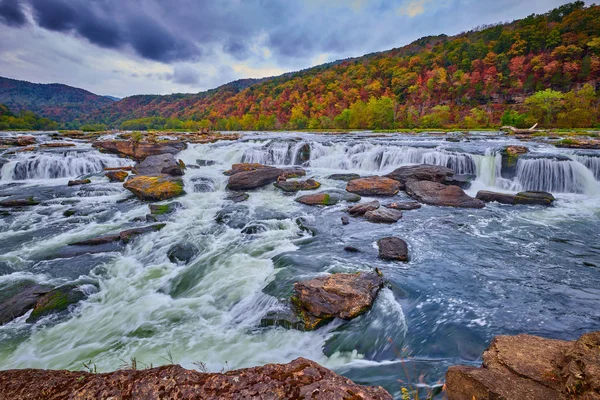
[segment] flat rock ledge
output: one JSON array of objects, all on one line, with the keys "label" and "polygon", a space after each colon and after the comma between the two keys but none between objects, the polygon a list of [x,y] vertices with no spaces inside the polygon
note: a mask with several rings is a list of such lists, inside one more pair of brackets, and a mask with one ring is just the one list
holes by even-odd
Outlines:
[{"label": "flat rock ledge", "polygon": [[392,396],[381,387],[361,386],[312,361],[303,358],[299,358],[287,364],[273,364],[221,373],[204,373],[185,369],[178,365],[172,365],[143,370],[123,370],[110,373],[96,374],[80,372],[27,369],[0,371],[0,386],[3,398],[29,400],[44,398],[49,400],[70,399],[156,399],[354,399],[392,400]]},{"label": "flat rock ledge", "polygon": [[506,336],[497,336],[483,355],[483,365],[479,368],[464,366],[451,366],[446,375],[446,387],[449,400],[478,399],[514,399],[525,400],[586,399],[593,400],[600,399],[600,331],[585,334],[575,341],[569,342],[528,335]]}]

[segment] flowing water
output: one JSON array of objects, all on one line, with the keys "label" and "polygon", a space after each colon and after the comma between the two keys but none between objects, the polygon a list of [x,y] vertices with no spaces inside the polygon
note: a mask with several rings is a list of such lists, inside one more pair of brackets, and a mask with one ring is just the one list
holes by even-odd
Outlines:
[{"label": "flowing water", "polygon": [[[547,143],[521,143],[498,134],[470,134],[465,141],[450,142],[440,135],[378,135],[363,133],[334,136],[300,133],[248,133],[239,141],[190,146],[178,155],[189,167],[199,160],[215,160],[215,165],[187,169],[184,179],[187,194],[177,199],[181,209],[168,217],[166,228],[104,253],[82,253],[68,243],[143,225],[149,206],[132,197],[119,183],[108,183],[101,168],[132,164],[127,160],[99,153],[83,142],[69,149],[1,155],[0,196],[35,196],[42,204],[0,214],[0,290],[24,279],[56,285],[72,282],[87,286],[89,297],[65,314],[48,317],[32,325],[25,322],[27,315],[0,327],[0,368],[65,368],[79,370],[90,360],[101,371],[114,370],[135,357],[139,364],[160,365],[173,361],[191,369],[200,361],[213,371],[289,361],[300,356],[312,359],[360,383],[381,385],[398,397],[402,386],[437,385],[450,364],[480,364],[480,355],[494,335],[528,333],[569,340],[600,326],[600,152],[560,150]],[[237,162],[257,162],[273,165],[300,165],[325,188],[344,188],[346,183],[327,179],[331,173],[354,172],[365,176],[386,173],[401,165],[428,163],[448,166],[458,173],[475,175],[469,195],[483,189],[499,191],[542,190],[552,191],[557,199],[555,207],[509,206],[492,203],[480,210],[425,206],[405,213],[399,224],[379,225],[355,218],[345,227],[340,221],[345,204],[322,209],[301,205],[271,186],[251,192],[249,201],[235,205],[227,199],[225,170]],[[369,312],[350,322],[334,322],[312,333],[260,326],[261,317],[284,306],[294,282],[333,272],[367,271],[377,266],[389,282]],[[409,243],[411,259],[408,263],[383,262],[377,258],[376,239],[392,235],[402,237]],[[526,145],[531,151],[514,166],[507,166],[500,152],[506,145]],[[186,265],[169,262],[168,251],[177,244],[195,247],[195,257]],[[93,183],[80,187],[66,187],[67,180],[87,176]],[[351,244],[362,252],[348,254],[342,249]],[[44,133],[39,140],[51,140]],[[402,192],[394,200],[406,198]]]}]

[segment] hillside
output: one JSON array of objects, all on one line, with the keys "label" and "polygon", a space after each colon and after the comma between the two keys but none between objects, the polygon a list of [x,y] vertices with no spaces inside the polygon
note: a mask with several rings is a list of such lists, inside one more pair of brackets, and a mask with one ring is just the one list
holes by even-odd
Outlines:
[{"label": "hillside", "polygon": [[39,84],[0,77],[0,103],[4,104],[14,112],[25,110],[31,111],[41,116],[62,122],[72,121],[114,102],[112,99],[94,94],[85,90],[61,84]]}]

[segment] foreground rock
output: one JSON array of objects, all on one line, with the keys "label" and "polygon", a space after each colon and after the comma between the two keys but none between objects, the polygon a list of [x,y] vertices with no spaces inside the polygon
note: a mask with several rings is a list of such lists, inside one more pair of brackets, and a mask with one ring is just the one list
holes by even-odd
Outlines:
[{"label": "foreground rock", "polygon": [[274,186],[286,192],[295,192],[307,190],[314,190],[320,188],[321,184],[313,179],[308,179],[304,181],[279,181],[274,184]]},{"label": "foreground rock", "polygon": [[358,195],[345,192],[341,191],[335,191],[331,190],[318,193],[302,196],[294,200],[303,204],[315,206],[316,205],[330,206],[335,205],[342,201],[357,202],[362,198]]},{"label": "foreground rock", "polygon": [[173,177],[169,175],[161,175],[157,176],[139,176],[131,177],[124,185],[125,188],[129,190],[141,200],[150,201],[159,201],[169,199],[184,194],[183,186],[183,182],[181,178]]},{"label": "foreground rock", "polygon": [[486,205],[483,201],[470,197],[458,186],[447,186],[440,183],[429,181],[409,181],[406,185],[406,192],[413,198],[425,204],[441,206],[448,206],[466,208],[482,208]]},{"label": "foreground rock", "polygon": [[371,211],[365,212],[364,217],[369,221],[375,223],[387,223],[389,224],[398,222],[402,218],[403,214],[402,211],[397,210],[388,208],[381,208]]},{"label": "foreground rock", "polygon": [[231,190],[249,190],[259,188],[270,184],[276,182],[278,177],[284,172],[280,169],[272,167],[264,167],[237,173],[230,176],[228,183],[227,188]]},{"label": "foreground rock", "polygon": [[35,399],[42,398],[50,400],[69,399],[91,400],[100,399],[145,399],[149,400],[170,399],[351,399],[391,400],[392,396],[381,387],[361,386],[312,361],[303,358],[299,358],[287,364],[268,364],[264,366],[231,371],[224,373],[204,373],[185,369],[178,365],[171,365],[143,370],[121,370],[110,373],[96,374],[80,372],[25,369],[0,371],[0,384],[5,399]]},{"label": "foreground rock", "polygon": [[150,156],[169,153],[174,155],[186,148],[186,144],[180,141],[141,142],[131,141],[117,140],[115,141],[99,141],[92,144],[92,146],[106,152],[121,155],[140,161]]},{"label": "foreground rock", "polygon": [[302,282],[297,282],[294,286],[294,294],[291,299],[296,311],[304,324],[305,330],[314,330],[327,323],[337,317],[342,319],[349,320],[358,316],[367,311],[372,305],[379,291],[383,287],[384,279],[378,272],[364,272],[356,274],[349,274],[339,273]]},{"label": "foreground rock", "polygon": [[34,307],[38,300],[53,288],[45,285],[40,285],[31,281],[24,281],[3,289],[0,293],[0,326],[25,314]]},{"label": "foreground rock", "polygon": [[375,200],[375,201],[364,203],[358,204],[348,209],[348,213],[353,216],[361,216],[370,211],[372,211],[376,210],[380,208],[380,204],[379,201]]},{"label": "foreground rock", "polygon": [[518,399],[537,400],[560,399],[600,399],[600,330],[581,336],[578,340],[571,342],[548,339],[529,335],[499,336],[494,339],[483,355],[483,364],[481,368],[462,366],[451,366],[446,375],[447,396],[450,400],[475,399]]},{"label": "foreground rock", "polygon": [[388,238],[383,238],[377,241],[378,246],[379,250],[379,258],[390,261],[408,261],[409,257],[408,252],[408,247],[407,243],[403,240],[399,238],[395,237],[386,237]]},{"label": "foreground rock", "polygon": [[517,204],[550,206],[554,203],[555,199],[553,195],[547,192],[521,192],[514,195],[512,194],[500,193],[488,191],[479,191],[475,197],[485,202],[497,202],[503,204],[515,205]]},{"label": "foreground rock", "polygon": [[155,176],[165,174],[175,176],[180,176],[184,175],[182,163],[176,160],[172,154],[165,154],[155,155],[147,157],[141,162],[136,164],[133,169],[133,172],[138,175],[151,176]]},{"label": "foreground rock", "polygon": [[367,178],[362,178],[350,180],[346,187],[346,191],[364,196],[393,196],[398,193],[402,185],[396,180],[384,177],[369,177]]},{"label": "foreground rock", "polygon": [[397,181],[398,181],[404,185],[409,181],[428,181],[441,183],[451,178],[454,174],[453,170],[445,167],[435,165],[423,164],[422,165],[408,166],[398,168],[386,176]]}]

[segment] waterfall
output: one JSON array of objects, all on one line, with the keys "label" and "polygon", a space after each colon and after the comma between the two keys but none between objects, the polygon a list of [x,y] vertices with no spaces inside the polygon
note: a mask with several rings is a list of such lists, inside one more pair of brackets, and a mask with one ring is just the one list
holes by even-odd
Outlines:
[{"label": "waterfall", "polygon": [[501,178],[502,160],[502,156],[501,154],[490,149],[487,149],[485,155],[481,156],[474,156],[476,167],[477,180],[481,181],[486,186],[490,187],[499,186],[503,188],[507,186],[505,180]]},{"label": "waterfall", "polygon": [[595,156],[589,155],[577,154],[573,156],[574,159],[582,164],[592,172],[597,180],[600,180],[600,154]]},{"label": "waterfall", "polygon": [[82,152],[71,151],[63,153],[19,153],[12,159],[2,167],[0,178],[4,181],[36,179],[52,179],[68,177],[74,177],[82,175],[101,171],[106,167],[115,167],[129,165],[130,161],[111,155],[104,154],[97,152]]},{"label": "waterfall", "polygon": [[517,175],[515,179],[521,186],[523,190],[529,190],[555,192],[570,193],[592,193],[598,191],[598,184],[592,172],[581,163],[573,160],[558,158],[534,158],[530,159],[525,158],[518,160],[517,167]]}]

